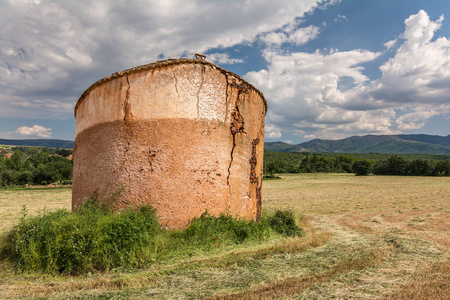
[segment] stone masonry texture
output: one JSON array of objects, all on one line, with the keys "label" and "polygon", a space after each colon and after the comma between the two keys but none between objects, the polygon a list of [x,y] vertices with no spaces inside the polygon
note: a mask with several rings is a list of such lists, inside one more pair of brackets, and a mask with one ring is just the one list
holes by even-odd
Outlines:
[{"label": "stone masonry texture", "polygon": [[242,218],[258,220],[261,212],[261,197],[263,162],[264,126],[267,104],[261,92],[234,74],[204,60],[196,59],[178,59],[157,62],[113,74],[95,83],[82,94],[75,108],[76,124],[72,207],[73,211],[88,198],[94,196],[120,210],[145,204],[149,204],[156,208],[160,223],[170,228],[184,228],[196,217],[207,211],[212,215],[227,214]]}]

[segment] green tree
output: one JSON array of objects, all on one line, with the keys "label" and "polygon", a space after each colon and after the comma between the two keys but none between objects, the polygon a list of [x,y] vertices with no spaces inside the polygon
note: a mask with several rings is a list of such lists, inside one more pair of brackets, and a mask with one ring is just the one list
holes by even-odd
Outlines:
[{"label": "green tree", "polygon": [[441,161],[437,162],[435,167],[433,171],[433,175],[449,176],[450,174],[450,160],[444,160],[446,161]]},{"label": "green tree", "polygon": [[370,162],[366,160],[357,160],[359,161],[355,161],[352,167],[354,173],[358,176],[365,176],[370,174],[372,170],[372,167]]},{"label": "green tree", "polygon": [[374,174],[377,175],[406,175],[408,170],[408,162],[403,158],[397,155],[394,155],[384,161],[381,161],[377,162],[374,168]]},{"label": "green tree", "polygon": [[408,167],[406,173],[409,175],[431,175],[433,171],[434,167],[432,161],[426,160],[412,160],[408,165]]},{"label": "green tree", "polygon": [[13,153],[10,158],[6,160],[6,167],[11,170],[14,170],[19,171],[28,169],[30,166],[30,164],[27,159],[28,158],[22,151],[18,150]]},{"label": "green tree", "polygon": [[41,148],[34,147],[30,147],[26,149],[25,153],[28,157],[28,161],[36,167],[40,164],[47,163],[49,160],[49,153],[45,151]]},{"label": "green tree", "polygon": [[18,184],[18,182],[19,172],[14,170],[6,169],[4,170],[2,170],[2,172],[0,174],[1,185],[4,186],[14,185]]}]

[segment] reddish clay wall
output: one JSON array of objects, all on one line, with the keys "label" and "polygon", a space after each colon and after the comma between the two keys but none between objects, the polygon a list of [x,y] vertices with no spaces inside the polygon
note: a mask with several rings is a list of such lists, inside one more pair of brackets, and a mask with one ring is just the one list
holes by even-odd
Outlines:
[{"label": "reddish clay wall", "polygon": [[261,198],[264,134],[264,121],[267,108],[264,97],[258,90],[235,75],[211,63],[201,60],[180,59],[159,62],[116,73],[95,83],[82,95],[75,108],[76,130],[74,157],[73,199],[72,204],[73,211],[87,198],[95,195],[102,201],[110,201],[112,193],[122,190],[114,205],[118,209],[145,204],[154,205],[161,223],[170,227],[186,227],[195,216],[199,216],[207,210],[211,214],[227,213],[248,219],[258,219],[261,211]]}]

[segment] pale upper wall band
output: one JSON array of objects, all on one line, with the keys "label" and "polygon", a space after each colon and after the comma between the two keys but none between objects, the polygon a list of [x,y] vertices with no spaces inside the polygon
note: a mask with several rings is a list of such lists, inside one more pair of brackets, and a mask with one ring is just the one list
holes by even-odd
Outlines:
[{"label": "pale upper wall band", "polygon": [[112,80],[120,77],[130,75],[128,74],[136,73],[153,69],[162,68],[174,65],[185,64],[199,64],[208,65],[213,68],[218,70],[227,76],[231,76],[235,77],[243,82],[243,85],[253,90],[258,93],[263,101],[265,108],[266,113],[267,111],[267,103],[264,96],[262,92],[261,92],[251,84],[247,82],[241,78],[236,74],[222,68],[212,63],[205,60],[197,59],[193,59],[182,58],[178,59],[173,59],[163,60],[148,64],[139,66],[133,68],[118,72],[99,80],[90,86],[80,97],[74,109],[74,113],[76,118],[76,112],[78,107],[84,99],[94,88]]}]

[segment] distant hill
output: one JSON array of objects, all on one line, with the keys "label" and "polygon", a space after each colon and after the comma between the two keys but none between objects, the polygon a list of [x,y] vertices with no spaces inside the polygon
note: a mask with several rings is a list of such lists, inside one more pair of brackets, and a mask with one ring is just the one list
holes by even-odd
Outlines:
[{"label": "distant hill", "polygon": [[420,134],[414,135],[377,135],[355,136],[339,140],[327,140],[317,139],[296,145],[287,144],[282,142],[265,143],[265,150],[284,152],[326,152],[349,153],[372,153],[395,154],[443,154],[450,155],[450,135],[445,137],[441,136]]},{"label": "distant hill", "polygon": [[18,140],[0,139],[0,145],[24,146],[35,146],[39,147],[58,148],[74,148],[74,142],[72,141],[67,140],[49,139],[30,139]]},{"label": "distant hill", "polygon": [[[450,135],[444,137],[434,135],[416,134],[414,135],[377,135],[355,136],[339,140],[327,140],[317,139],[295,145],[279,142],[269,142],[265,143],[265,149],[280,152],[325,152],[348,153],[371,153],[394,154],[441,154],[450,155]],[[55,148],[74,148],[74,142],[69,140],[47,139],[32,139],[18,140],[0,139],[0,145],[27,146],[33,146]]]},{"label": "distant hill", "polygon": [[309,152],[309,150],[298,146],[301,146],[299,145],[295,145],[289,144],[282,142],[268,142],[264,144],[266,150],[281,152]]}]

